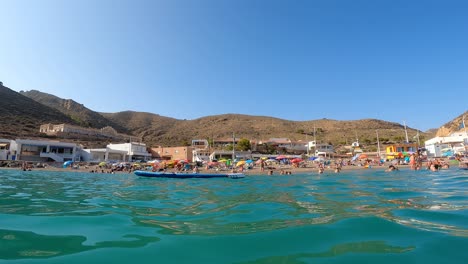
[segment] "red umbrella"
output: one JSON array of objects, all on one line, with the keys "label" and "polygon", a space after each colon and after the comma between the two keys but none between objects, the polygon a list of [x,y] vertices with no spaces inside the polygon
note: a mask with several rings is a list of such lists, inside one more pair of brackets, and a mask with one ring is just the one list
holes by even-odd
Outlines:
[{"label": "red umbrella", "polygon": [[299,158],[295,158],[291,160],[291,163],[299,163],[303,161],[303,160]]}]

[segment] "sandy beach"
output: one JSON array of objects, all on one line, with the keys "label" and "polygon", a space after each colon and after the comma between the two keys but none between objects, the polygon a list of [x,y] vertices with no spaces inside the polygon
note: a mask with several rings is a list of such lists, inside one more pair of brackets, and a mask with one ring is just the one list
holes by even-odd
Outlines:
[{"label": "sandy beach", "polygon": [[[96,165],[81,163],[79,166],[63,168],[58,166],[60,164],[41,164],[41,166],[32,166],[30,171],[57,171],[76,172],[87,173],[94,172],[92,173],[119,174],[126,174],[133,173],[136,169],[129,171],[127,170],[123,171],[113,170],[110,168],[103,168]],[[285,165],[267,168],[262,172],[259,166],[256,166],[251,169],[245,169],[241,172],[247,175],[262,175],[269,176],[270,171],[272,171],[273,175],[282,175],[282,172],[290,172],[291,174],[314,173],[318,173],[318,164],[309,164],[305,167],[293,167],[289,165]],[[341,171],[356,170],[384,170],[388,168],[389,162],[388,164],[378,165],[367,168],[364,166],[353,166],[355,165],[342,166]],[[220,173],[231,172],[227,170],[219,170],[211,169],[207,170],[203,167],[199,167],[199,172],[204,173]],[[335,173],[335,165],[330,166],[325,166],[324,173]],[[22,170],[21,167],[0,167],[0,169],[11,170]],[[174,169],[168,169],[167,172],[178,172]],[[408,167],[404,165],[399,168],[404,167]]]}]

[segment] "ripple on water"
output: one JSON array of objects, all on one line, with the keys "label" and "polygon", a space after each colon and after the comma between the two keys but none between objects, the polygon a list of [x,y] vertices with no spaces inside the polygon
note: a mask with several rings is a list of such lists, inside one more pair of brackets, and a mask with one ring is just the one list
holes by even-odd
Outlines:
[{"label": "ripple on water", "polygon": [[[0,178],[0,220],[4,229],[0,245],[6,244],[15,249],[10,258],[48,258],[103,248],[124,247],[143,247],[155,242],[176,241],[178,237],[195,239],[227,237],[245,240],[273,236],[283,232],[302,241],[306,245],[313,244],[315,248],[290,249],[281,255],[299,259],[340,256],[348,254],[392,251],[402,253],[413,251],[416,245],[421,246],[429,239],[452,237],[466,238],[468,227],[467,178],[463,171],[449,170],[434,174],[401,170],[397,174],[368,170],[325,175],[309,174],[298,174],[287,176],[250,176],[241,180],[223,179],[144,179],[128,174],[109,175],[54,172],[36,172],[30,173],[6,172],[7,176]],[[286,242],[301,247],[286,235],[280,239],[276,238],[264,243],[282,244]],[[23,245],[14,242],[17,237],[40,241],[50,245],[42,246],[31,241]],[[311,240],[320,235],[323,239],[322,244],[327,246],[318,250]],[[274,251],[269,256],[256,258],[253,251],[251,259],[263,262],[273,260]],[[412,244],[405,244],[408,232],[414,235]],[[0,248],[0,257],[6,258]],[[60,248],[66,244],[72,246]]]}]

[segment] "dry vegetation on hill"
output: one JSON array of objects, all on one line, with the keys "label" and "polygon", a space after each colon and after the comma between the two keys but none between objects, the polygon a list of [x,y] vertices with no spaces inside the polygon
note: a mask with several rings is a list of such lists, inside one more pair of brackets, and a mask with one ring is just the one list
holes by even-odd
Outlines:
[{"label": "dry vegetation on hill", "polygon": [[[209,116],[193,120],[180,120],[149,113],[130,111],[114,113],[100,113],[93,111],[74,101],[62,99],[52,95],[36,91],[17,93],[5,87],[0,87],[2,136],[16,137],[21,135],[26,136],[38,136],[39,124],[48,123],[57,123],[80,124],[89,127],[100,128],[108,125],[113,127],[120,132],[129,133],[142,138],[144,142],[151,146],[157,145],[168,146],[187,145],[193,139],[213,139],[230,138],[234,132],[236,138],[245,138],[255,140],[266,140],[270,138],[289,138],[296,141],[303,141],[312,140],[315,126],[317,140],[321,142],[329,142],[335,145],[345,145],[355,141],[357,136],[360,142],[365,145],[372,146],[376,144],[376,130],[378,130],[381,142],[402,142],[405,138],[404,128],[401,124],[372,119],[344,121],[325,119],[306,121],[292,121],[264,116],[255,116],[232,114]],[[78,138],[73,140],[81,142],[89,146],[103,145],[109,142],[101,142],[97,139]],[[408,135],[411,141],[417,133],[416,129],[408,128]],[[421,142],[434,135],[420,132],[420,138]]]},{"label": "dry vegetation on hill", "polygon": [[0,85],[0,137],[12,139],[22,137],[35,137],[39,136],[39,128],[41,124],[51,122],[76,124],[73,120],[59,111],[37,102],[14,91],[4,86]]}]

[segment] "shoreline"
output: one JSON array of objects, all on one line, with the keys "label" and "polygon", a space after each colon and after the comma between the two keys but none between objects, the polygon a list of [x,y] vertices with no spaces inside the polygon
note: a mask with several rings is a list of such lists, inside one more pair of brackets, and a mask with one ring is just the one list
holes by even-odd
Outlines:
[{"label": "shoreline", "polygon": [[[108,168],[103,169],[93,165],[86,168],[85,166],[80,166],[80,168],[70,168],[72,167],[64,168],[56,167],[48,164],[46,168],[39,167],[35,168],[31,168],[31,171],[42,171],[67,172],[86,173],[109,174],[134,174],[135,170],[129,171],[112,171]],[[274,169],[266,169],[263,171],[258,167],[251,169],[246,169],[241,172],[247,175],[263,175],[268,176],[283,175],[280,171],[291,172],[289,175],[308,173],[315,173],[319,174],[318,167],[302,167],[298,168],[285,166],[286,167],[278,167]],[[383,165],[372,166],[369,168],[362,166],[344,166],[341,168],[341,172],[346,171],[367,170],[372,170],[379,171],[388,169],[388,164],[386,163]],[[211,174],[222,173],[229,173],[232,171],[224,170],[220,171],[212,170],[207,170],[204,168],[200,168],[198,172]],[[335,172],[335,167],[326,167],[323,173],[328,173],[339,174],[340,172]],[[20,167],[0,167],[0,170],[14,170],[23,171]],[[405,168],[410,166],[405,165],[401,165],[399,169]],[[171,169],[167,172],[177,172],[175,169]],[[269,171],[273,171],[273,175],[269,175]],[[187,173],[192,173],[192,171],[188,171]]]}]

